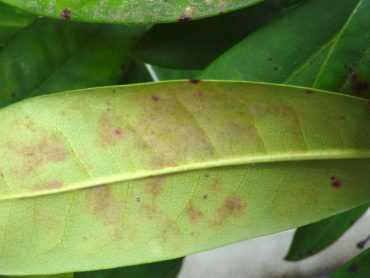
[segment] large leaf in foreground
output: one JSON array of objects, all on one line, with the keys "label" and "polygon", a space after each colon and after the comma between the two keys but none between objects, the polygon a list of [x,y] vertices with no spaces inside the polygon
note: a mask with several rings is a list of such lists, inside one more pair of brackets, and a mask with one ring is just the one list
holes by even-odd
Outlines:
[{"label": "large leaf in foreground", "polygon": [[332,277],[333,278],[368,278],[370,275],[370,263],[369,265],[370,258],[370,249],[368,249],[353,259],[338,270]]},{"label": "large leaf in foreground", "polygon": [[111,87],[51,95],[30,99],[0,110],[0,123],[4,131],[0,136],[0,235],[3,255],[0,259],[0,272],[4,274],[40,274],[108,268],[168,259],[313,222],[364,203],[370,199],[370,133],[368,104],[364,99],[291,87],[235,82],[193,82],[170,82],[121,87]]},{"label": "large leaf in foreground", "polygon": [[107,0],[103,1],[97,0],[70,0],[49,2],[49,0],[3,0],[3,2],[16,6],[36,14],[69,20],[74,20],[92,22],[140,23],[145,22],[163,22],[183,20],[189,20],[218,14],[221,12],[226,12],[255,4],[264,0],[236,0],[230,1],[194,0],[158,1],[136,0]]}]

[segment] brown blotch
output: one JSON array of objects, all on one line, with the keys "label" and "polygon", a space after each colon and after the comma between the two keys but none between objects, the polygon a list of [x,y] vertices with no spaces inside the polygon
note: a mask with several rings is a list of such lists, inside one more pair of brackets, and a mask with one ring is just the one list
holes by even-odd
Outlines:
[{"label": "brown blotch", "polygon": [[105,225],[111,225],[117,223],[120,219],[122,212],[122,204],[115,199],[109,187],[107,186],[101,186],[88,189],[88,202],[89,206],[92,210],[93,214],[100,217]]},{"label": "brown blotch", "polygon": [[35,169],[41,166],[45,163],[50,162],[56,163],[64,161],[68,157],[69,151],[65,147],[62,141],[59,137],[55,135],[51,135],[46,137],[38,143],[29,145],[25,145],[10,143],[7,144],[7,148],[11,151],[21,156],[22,156],[24,162],[16,168],[16,172],[21,175],[24,176],[28,174]]},{"label": "brown blotch", "polygon": [[40,191],[52,189],[57,189],[62,187],[64,185],[61,182],[57,181],[53,181],[46,183],[38,184],[32,187],[32,191]]},{"label": "brown blotch", "polygon": [[11,95],[12,98],[15,98],[17,96],[15,92],[12,92]]},{"label": "brown blotch", "polygon": [[197,79],[189,79],[188,82],[192,84],[197,84],[201,82],[201,80]]},{"label": "brown blotch", "polygon": [[156,95],[152,95],[154,96],[151,96],[152,101],[157,102],[159,101],[159,97]]},{"label": "brown blotch", "polygon": [[273,58],[272,60],[272,57],[268,57],[268,61],[271,62],[272,62]]},{"label": "brown blotch", "polygon": [[208,194],[204,194],[202,198],[205,200],[208,199]]},{"label": "brown blotch", "polygon": [[202,212],[199,208],[195,207],[193,203],[191,202],[190,202],[187,207],[186,210],[188,216],[191,222],[193,222],[197,220],[202,217],[203,213]]},{"label": "brown blotch", "polygon": [[99,123],[99,136],[103,146],[109,145],[110,146],[114,146],[120,144],[124,136],[123,131],[121,127],[119,127],[122,121],[122,116],[118,114],[113,112],[113,109],[109,103],[107,103],[107,112],[103,113],[100,118]]},{"label": "brown blotch", "polygon": [[152,178],[145,186],[145,192],[153,197],[157,197],[161,193],[163,189],[164,179],[163,177],[154,177],[156,178]]},{"label": "brown blotch", "polygon": [[69,8],[65,8],[61,13],[60,15],[63,20],[70,20],[71,16],[71,10]]},{"label": "brown blotch", "polygon": [[237,218],[241,217],[245,215],[246,206],[243,200],[239,197],[235,195],[231,195],[227,197],[226,197],[221,207],[218,209],[217,213],[217,217],[218,219],[213,223],[217,226],[220,226],[224,224],[229,218]]},{"label": "brown blotch", "polygon": [[331,184],[334,188],[338,188],[342,186],[342,183],[337,177],[333,176],[330,178],[330,182]]},{"label": "brown blotch", "polygon": [[314,91],[309,89],[305,91],[305,95],[306,94],[310,95],[313,94]]},{"label": "brown blotch", "polygon": [[350,80],[351,84],[352,92],[354,95],[361,95],[369,90],[370,86],[369,82],[366,80],[360,79],[358,75],[357,74],[353,72],[350,76]]}]

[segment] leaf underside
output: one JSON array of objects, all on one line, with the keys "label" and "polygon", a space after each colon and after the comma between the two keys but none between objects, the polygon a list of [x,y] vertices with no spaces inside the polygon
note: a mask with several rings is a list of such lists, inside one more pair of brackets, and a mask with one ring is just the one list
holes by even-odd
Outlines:
[{"label": "leaf underside", "polygon": [[0,134],[0,232],[1,243],[0,274],[45,274],[102,269],[169,259],[310,223],[362,204],[370,199],[370,129],[368,123],[370,119],[367,101],[357,98],[294,87],[238,82],[177,81],[151,84],[91,89],[38,97],[9,106],[0,111],[0,124],[10,132]]},{"label": "leaf underside", "polygon": [[51,1],[47,0],[4,0],[3,2],[16,6],[35,14],[67,20],[73,20],[89,22],[134,23],[162,22],[179,21],[185,21],[213,15],[238,9],[261,2],[263,0],[251,0],[247,1],[241,0],[184,0],[170,1],[162,0],[158,1],[136,0],[120,1],[122,0],[108,0],[104,1],[96,0],[91,0],[87,1],[81,0]]}]

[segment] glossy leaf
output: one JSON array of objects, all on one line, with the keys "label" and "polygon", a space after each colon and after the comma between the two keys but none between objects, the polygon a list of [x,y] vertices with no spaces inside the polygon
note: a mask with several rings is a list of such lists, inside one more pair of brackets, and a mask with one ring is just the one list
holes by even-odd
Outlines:
[{"label": "glossy leaf", "polygon": [[370,134],[368,105],[366,100],[347,96],[284,86],[238,82],[184,82],[180,81],[121,87],[108,87],[44,96],[27,100],[0,110],[0,122],[2,129],[12,131],[0,134],[0,237],[2,241],[2,255],[0,259],[0,274],[41,274],[110,268],[169,259],[314,222],[367,202],[370,198]]},{"label": "glossy leaf", "polygon": [[342,267],[332,276],[330,277],[335,278],[368,278],[370,275],[370,249],[368,249],[358,256],[353,259]]},{"label": "glossy leaf", "polygon": [[[353,28],[366,29],[366,25],[359,28],[360,23],[351,19],[354,13],[360,9],[366,14],[367,9],[359,4],[365,1],[358,0],[354,1],[340,0],[311,0],[280,18],[263,27],[247,37],[213,62],[202,74],[201,78],[244,80],[295,84],[294,79],[298,79],[298,84],[312,87],[317,77],[317,73],[321,72],[328,53],[336,53],[344,59],[336,59],[330,68],[336,67],[342,69],[352,61],[355,68],[357,64],[357,57],[350,52],[345,51],[341,43],[333,42],[337,35],[347,31],[346,26],[356,23]],[[360,37],[348,31],[348,38],[344,41],[350,41],[352,46],[363,50],[361,46],[368,41],[367,36]],[[310,70],[310,77],[306,76],[305,70]],[[370,22],[369,16],[361,21]],[[341,82],[345,82],[348,77],[344,76]],[[336,83],[341,78],[338,76]],[[315,68],[311,65],[315,62]],[[303,82],[298,78],[304,78]]]},{"label": "glossy leaf", "polygon": [[0,106],[4,106],[19,100],[32,96],[59,91],[96,86],[116,84],[122,77],[122,71],[121,66],[127,59],[128,50],[140,34],[146,30],[144,26],[123,27],[116,25],[109,25],[105,26],[53,21],[45,19],[38,19],[15,35],[0,51]]},{"label": "glossy leaf", "polygon": [[359,207],[323,220],[302,227],[297,230],[294,236],[294,238],[288,254],[285,259],[291,261],[301,260],[313,255],[321,251],[341,237],[348,229],[350,227],[366,212],[369,207],[368,203]]},{"label": "glossy leaf", "polygon": [[3,47],[8,40],[16,33],[24,28],[31,23],[34,19],[34,17],[30,15],[22,13],[16,9],[13,8],[0,2],[0,47]]},{"label": "glossy leaf", "polygon": [[184,21],[213,15],[253,5],[264,0],[251,0],[247,1],[241,0],[236,0],[230,1],[226,0],[216,1],[192,0],[162,1],[132,0],[125,1],[117,0],[105,0],[107,1],[93,0],[86,1],[80,0],[70,0],[50,2],[49,0],[3,0],[3,2],[16,6],[35,14],[68,20],[73,20],[91,22],[132,23],[162,22],[177,21]]},{"label": "glossy leaf", "polygon": [[202,69],[225,51],[254,30],[271,20],[286,13],[290,9],[299,3],[303,3],[303,0],[269,0],[253,7],[214,17],[196,21],[185,22],[181,24],[175,23],[154,25],[150,31],[143,36],[135,47],[134,53],[135,57],[147,63],[167,68],[188,69]]},{"label": "glossy leaf", "polygon": [[136,278],[176,278],[181,268],[182,264],[182,258],[177,259],[155,263],[140,265],[131,266],[113,269],[106,270],[102,270],[90,272],[79,273],[75,273],[74,278],[131,278],[129,277]]},{"label": "glossy leaf", "polygon": [[361,96],[370,96],[370,69],[369,65],[370,57],[370,1],[360,0],[357,4],[352,13],[338,35],[335,39],[328,55],[317,76],[313,86],[317,88],[328,90],[342,91]]}]

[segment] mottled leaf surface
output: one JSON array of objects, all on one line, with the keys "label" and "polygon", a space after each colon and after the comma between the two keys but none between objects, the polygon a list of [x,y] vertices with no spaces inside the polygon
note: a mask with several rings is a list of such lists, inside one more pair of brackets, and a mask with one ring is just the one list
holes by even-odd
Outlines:
[{"label": "mottled leaf surface", "polygon": [[370,275],[370,249],[368,249],[353,259],[338,270],[332,277],[333,278],[368,278]]},{"label": "mottled leaf surface", "polygon": [[173,278],[177,277],[182,265],[182,258],[177,259],[147,264],[131,266],[113,269],[88,272],[78,273],[74,273],[74,278],[131,278],[129,277],[136,278]]},{"label": "mottled leaf surface", "polygon": [[122,78],[123,70],[121,66],[127,59],[128,51],[139,35],[145,31],[145,26],[139,26],[97,25],[66,22],[44,19],[37,19],[14,35],[0,51],[0,107],[28,97],[53,92],[89,87],[115,84]]},{"label": "mottled leaf surface", "polygon": [[301,260],[311,256],[321,251],[341,237],[345,232],[366,212],[369,207],[368,203],[359,207],[331,217],[299,228],[295,234],[288,254],[285,259],[291,261]]},{"label": "mottled leaf surface", "polygon": [[83,0],[68,0],[60,1],[38,0],[4,0],[3,2],[16,6],[33,13],[40,15],[49,16],[66,20],[73,20],[91,22],[132,23],[182,21],[194,19],[218,14],[222,12],[226,12],[255,4],[264,0],[183,0],[170,1],[164,0],[149,1],[147,0],[91,0],[87,1]]},{"label": "mottled leaf surface", "polygon": [[293,7],[305,1],[302,0],[271,0],[265,1],[258,5],[215,17],[195,21],[191,21],[180,23],[158,24],[153,26],[140,40],[135,47],[134,52],[135,57],[147,63],[163,67],[182,69],[202,69],[209,64],[216,58],[232,46],[241,40],[250,33],[271,20],[284,14]]},{"label": "mottled leaf surface", "polygon": [[0,274],[42,274],[110,268],[169,259],[314,222],[367,202],[370,198],[370,135],[368,102],[359,98],[292,87],[240,82],[214,82],[180,81],[121,87],[111,87],[43,96],[26,100],[0,110],[1,127],[12,132],[0,133],[0,232],[1,244]]}]

